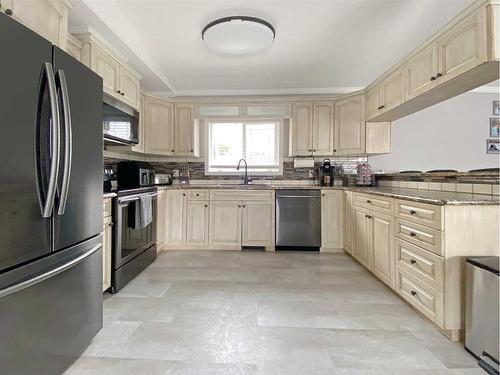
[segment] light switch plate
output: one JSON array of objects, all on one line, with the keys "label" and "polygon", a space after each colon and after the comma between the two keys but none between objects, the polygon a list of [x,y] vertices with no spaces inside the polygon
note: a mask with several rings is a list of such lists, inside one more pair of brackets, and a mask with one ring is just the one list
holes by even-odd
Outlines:
[{"label": "light switch plate", "polygon": [[312,179],[314,178],[314,170],[309,170],[308,173],[309,178]]},{"label": "light switch plate", "polygon": [[172,172],[173,173],[173,177],[178,178],[179,176],[179,171],[178,169],[174,169]]}]

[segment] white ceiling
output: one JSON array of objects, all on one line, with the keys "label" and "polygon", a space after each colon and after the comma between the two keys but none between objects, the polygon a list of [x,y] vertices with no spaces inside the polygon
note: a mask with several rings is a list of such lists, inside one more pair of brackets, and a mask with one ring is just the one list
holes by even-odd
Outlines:
[{"label": "white ceiling", "polygon": [[[106,38],[137,67],[144,76],[143,84],[146,90],[168,95],[187,96],[212,95],[307,94],[328,94],[350,92],[367,85],[447,23],[474,0],[211,0],[77,0],[70,17],[70,26],[91,26]],[[222,56],[208,50],[201,39],[202,28],[212,20],[228,15],[246,15],[260,17],[273,24],[276,30],[275,44],[267,50],[250,56]]]}]

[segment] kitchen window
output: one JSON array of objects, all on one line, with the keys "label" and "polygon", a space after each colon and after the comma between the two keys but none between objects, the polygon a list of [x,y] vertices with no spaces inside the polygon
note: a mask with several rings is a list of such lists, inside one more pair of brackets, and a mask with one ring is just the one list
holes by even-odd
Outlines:
[{"label": "kitchen window", "polygon": [[243,170],[237,171],[236,167],[240,159],[245,159],[248,164],[248,172],[255,175],[277,175],[282,174],[282,163],[280,141],[281,126],[279,121],[269,121],[260,120],[256,121],[212,121],[207,123],[208,154],[205,172],[210,175],[241,175]]}]

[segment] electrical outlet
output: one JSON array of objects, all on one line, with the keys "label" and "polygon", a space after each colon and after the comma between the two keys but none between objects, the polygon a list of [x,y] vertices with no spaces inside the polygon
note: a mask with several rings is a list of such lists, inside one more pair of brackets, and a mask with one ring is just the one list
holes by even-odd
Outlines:
[{"label": "electrical outlet", "polygon": [[174,169],[172,172],[174,178],[179,178],[179,171],[178,169]]},{"label": "electrical outlet", "polygon": [[314,178],[314,170],[309,170],[308,173],[309,178],[312,179]]}]

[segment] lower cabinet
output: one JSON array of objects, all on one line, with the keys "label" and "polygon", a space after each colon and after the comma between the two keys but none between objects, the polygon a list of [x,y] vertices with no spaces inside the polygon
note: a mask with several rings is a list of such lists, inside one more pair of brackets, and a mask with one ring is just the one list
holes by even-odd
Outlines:
[{"label": "lower cabinet", "polygon": [[166,227],[165,223],[166,211],[166,199],[167,191],[163,190],[158,192],[157,201],[157,231],[156,229],[157,237],[157,243],[158,249],[162,249],[163,245],[165,244],[166,238]]},{"label": "lower cabinet", "polygon": [[102,283],[103,291],[107,290],[111,285],[111,275],[112,243],[112,225],[113,225],[111,213],[111,200],[107,198],[104,202],[104,216],[103,220],[102,237],[102,272],[103,276]]},{"label": "lower cabinet", "polygon": [[341,190],[322,190],[321,195],[321,232],[322,242],[321,251],[329,251],[343,248],[344,238],[344,229],[343,225],[344,217],[344,192]]},{"label": "lower cabinet", "polygon": [[354,209],[354,249],[353,254],[356,259],[375,274],[379,278],[393,289],[395,288],[395,265],[394,242],[394,217],[361,207],[356,206]]},{"label": "lower cabinet", "polygon": [[262,246],[269,247],[274,245],[274,202],[270,201],[265,201],[261,202],[257,201],[250,201],[242,203],[242,246]]},{"label": "lower cabinet", "polygon": [[353,223],[354,213],[352,196],[352,192],[348,191],[343,191],[344,199],[344,215],[343,230],[344,250],[348,252],[349,254],[353,255]]},{"label": "lower cabinet", "polygon": [[217,246],[240,246],[241,242],[241,201],[212,201],[210,208],[210,244]]},{"label": "lower cabinet", "polygon": [[188,201],[187,204],[186,227],[186,243],[196,245],[208,245],[209,237],[209,201]]},{"label": "lower cabinet", "polygon": [[165,230],[166,236],[165,241],[166,245],[181,245],[185,243],[186,237],[186,222],[187,200],[187,192],[183,190],[172,190],[166,192]]}]

